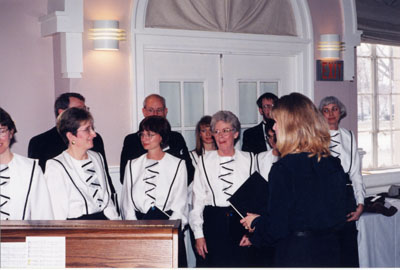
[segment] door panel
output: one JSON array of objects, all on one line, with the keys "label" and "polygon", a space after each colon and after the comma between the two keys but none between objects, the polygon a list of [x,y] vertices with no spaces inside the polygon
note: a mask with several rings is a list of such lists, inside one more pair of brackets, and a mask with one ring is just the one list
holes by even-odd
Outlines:
[{"label": "door panel", "polygon": [[145,53],[144,62],[145,73],[144,92],[146,96],[151,93],[158,92],[166,98],[169,111],[167,117],[174,130],[181,132],[187,141],[188,149],[193,149],[195,142],[194,132],[197,121],[204,115],[211,115],[220,110],[230,110],[238,116],[244,129],[254,126],[261,120],[256,104],[257,97],[267,91],[280,95],[288,93],[295,88],[295,75],[293,77],[295,57],[245,55],[228,55],[173,52],[160,52],[150,51]]},{"label": "door panel", "polygon": [[[264,92],[274,90],[278,85],[277,97],[295,90],[295,77],[293,74],[295,61],[295,57],[269,56],[239,55],[224,55],[223,60],[223,72],[224,78],[222,98],[224,108],[233,112],[238,115],[243,114],[249,109],[257,110],[255,98],[249,102],[240,98],[244,93],[239,93],[239,89],[244,89],[247,87],[239,87],[251,83],[257,83],[257,97]],[[254,86],[249,88],[249,94],[254,96],[252,89]]]},{"label": "door panel", "polygon": [[173,129],[182,133],[186,140],[189,149],[193,149],[195,145],[195,138],[194,133],[196,124],[203,115],[212,114],[221,109],[220,72],[220,63],[219,55],[215,54],[178,53],[172,52],[155,52],[146,52],[144,60],[145,64],[145,96],[151,93],[158,92],[166,98],[167,106],[169,111],[167,117],[170,122]]}]

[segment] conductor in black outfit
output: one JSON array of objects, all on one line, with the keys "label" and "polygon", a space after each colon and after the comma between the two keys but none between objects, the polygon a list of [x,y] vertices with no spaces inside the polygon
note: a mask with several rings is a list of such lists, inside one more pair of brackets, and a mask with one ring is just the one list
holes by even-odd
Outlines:
[{"label": "conductor in black outfit", "polygon": [[259,112],[263,117],[263,121],[259,124],[255,126],[244,131],[243,136],[243,140],[242,151],[252,152],[255,154],[262,152],[267,151],[271,149],[267,141],[267,134],[265,134],[265,125],[267,121],[271,120],[270,113],[277,99],[278,99],[276,95],[267,92],[263,94],[257,99],[257,103]]},{"label": "conductor in black outfit", "polygon": [[[28,157],[40,160],[39,161],[39,165],[45,173],[45,165],[47,160],[57,156],[67,149],[67,144],[63,141],[55,126],[53,128],[32,138],[29,142],[28,149]],[[72,107],[82,108],[87,110],[89,109],[85,104],[85,99],[80,93],[68,92],[60,95],[56,100],[54,106],[54,110],[56,118],[65,110]],[[93,148],[91,150],[98,152],[103,155],[108,180],[112,193],[115,194],[115,190],[111,178],[109,174],[107,162],[104,148],[104,144],[100,134],[96,133],[97,136],[93,139]]]},{"label": "conductor in black outfit", "polygon": [[275,252],[274,267],[340,267],[340,246],[337,232],[346,222],[346,177],[339,159],[329,155],[330,136],[328,127],[322,115],[308,98],[298,93],[293,93],[281,98],[276,104],[272,112],[275,122],[274,128],[277,136],[277,147],[281,155],[281,159],[274,163],[269,174],[269,196],[267,214],[260,216],[249,213],[241,222],[252,234],[246,243],[242,242],[240,245],[275,246]]},{"label": "conductor in black outfit", "polygon": [[[171,131],[169,135],[169,146],[162,150],[174,156],[185,160],[188,176],[188,185],[192,181],[194,173],[194,169],[184,138],[179,132]],[[125,137],[121,154],[120,167],[120,181],[123,183],[126,164],[129,160],[138,158],[139,157],[147,152],[143,147],[138,132],[127,135],[126,137]],[[144,99],[142,111],[144,117],[155,115],[166,118],[168,111],[165,100],[162,96],[155,94],[151,94]]]}]

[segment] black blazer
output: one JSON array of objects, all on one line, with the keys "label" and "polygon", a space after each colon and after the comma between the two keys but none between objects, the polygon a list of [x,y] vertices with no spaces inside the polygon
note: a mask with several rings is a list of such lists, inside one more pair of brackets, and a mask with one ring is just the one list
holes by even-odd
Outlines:
[{"label": "black blazer", "polygon": [[[67,146],[57,131],[56,127],[53,128],[43,133],[33,137],[29,142],[28,149],[28,157],[31,158],[38,159],[40,167],[42,168],[43,172],[45,172],[45,165],[47,160],[53,158],[57,156],[67,149]],[[104,147],[104,144],[100,134],[96,133],[97,135],[93,140],[93,148],[89,150],[93,150],[102,154],[105,164],[105,168],[107,175],[108,180],[110,187],[112,193],[116,193],[109,173]]]},{"label": "black blazer", "polygon": [[[127,135],[126,137],[125,137],[121,154],[120,167],[120,180],[123,184],[125,169],[126,165],[129,160],[137,158],[148,152],[143,148],[138,132]],[[188,176],[188,185],[193,179],[194,173],[194,169],[185,141],[183,137],[179,132],[172,131],[169,135],[169,142],[168,140],[169,148],[164,152],[166,152],[178,158],[185,160]]]},{"label": "black blazer", "polygon": [[263,130],[264,126],[262,122],[261,123],[256,126],[255,126],[244,131],[243,136],[242,152],[243,151],[252,152],[255,154],[266,151],[270,149],[269,147],[267,148]]}]

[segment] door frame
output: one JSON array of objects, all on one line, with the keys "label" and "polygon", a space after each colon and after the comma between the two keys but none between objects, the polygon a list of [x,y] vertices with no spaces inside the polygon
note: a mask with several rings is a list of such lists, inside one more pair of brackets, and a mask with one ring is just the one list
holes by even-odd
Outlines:
[{"label": "door frame", "polygon": [[148,0],[136,0],[133,5],[132,10],[131,33],[132,93],[132,127],[137,128],[139,122],[142,118],[141,111],[143,101],[146,95],[146,89],[144,89],[144,83],[145,79],[144,68],[145,61],[144,56],[145,52],[167,52],[221,54],[233,54],[252,55],[275,56],[291,56],[295,58],[296,72],[294,79],[298,89],[292,89],[304,94],[313,100],[314,98],[314,64],[312,23],[307,0],[290,0],[295,18],[298,36],[294,37],[290,36],[264,35],[184,30],[149,28],[145,28],[145,18]]}]

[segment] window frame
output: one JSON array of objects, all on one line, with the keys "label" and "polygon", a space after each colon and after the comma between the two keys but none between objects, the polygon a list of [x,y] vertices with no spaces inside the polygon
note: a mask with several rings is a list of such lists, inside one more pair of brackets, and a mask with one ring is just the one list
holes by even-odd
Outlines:
[{"label": "window frame", "polygon": [[[394,69],[394,59],[400,60],[400,57],[393,56],[393,50],[390,56],[379,56],[377,53],[377,46],[384,44],[361,43],[363,44],[367,44],[371,46],[371,54],[368,56],[357,54],[357,60],[361,58],[366,59],[370,59],[370,68],[371,72],[370,76],[371,84],[371,92],[363,92],[357,91],[357,95],[358,101],[361,96],[370,97],[371,103],[371,127],[367,130],[358,131],[359,137],[361,132],[371,134],[371,163],[372,163],[370,167],[363,167],[362,169],[366,171],[374,171],[385,170],[400,169],[400,165],[393,164],[394,162],[394,145],[395,143],[393,139],[395,131],[400,132],[400,128],[395,128],[394,124],[393,96],[400,96],[400,91],[396,93],[393,91]],[[379,59],[389,59],[390,71],[390,92],[386,93],[379,93],[379,80],[378,75]],[[390,161],[391,165],[385,166],[379,164],[379,134],[386,133],[390,133],[391,140],[390,143],[390,156],[391,154]],[[390,106],[389,111],[390,118],[389,120],[389,128],[380,127],[379,110],[379,99],[384,96],[388,96]]]}]

